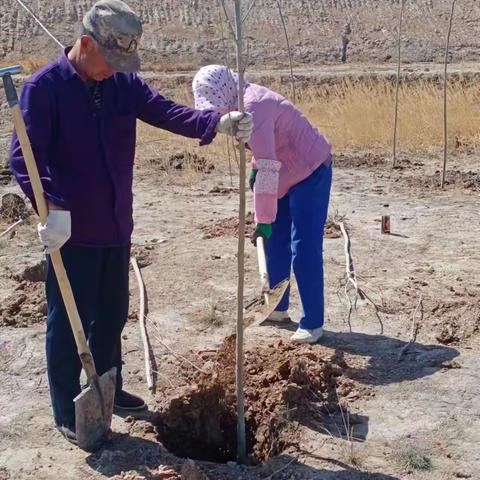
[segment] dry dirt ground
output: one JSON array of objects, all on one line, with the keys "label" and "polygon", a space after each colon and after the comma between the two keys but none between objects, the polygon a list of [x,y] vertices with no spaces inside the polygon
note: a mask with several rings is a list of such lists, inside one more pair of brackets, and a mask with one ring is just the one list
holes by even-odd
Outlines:
[{"label": "dry dirt ground", "polygon": [[[150,163],[136,167],[134,254],[138,257],[148,293],[149,329],[156,366],[157,395],[147,393],[138,323],[138,289],[131,273],[131,315],[123,337],[126,387],[148,399],[150,411],[140,419],[114,417],[112,440],[96,454],[85,454],[64,441],[52,427],[44,357],[45,329],[41,296],[41,250],[34,233],[34,216],[0,240],[0,409],[0,479],[170,479],[181,478],[239,479],[375,479],[379,480],[480,478],[480,375],[478,370],[480,330],[480,255],[478,251],[480,185],[477,154],[452,157],[446,190],[437,188],[439,157],[401,157],[400,168],[393,171],[384,155],[347,152],[337,156],[330,212],[345,222],[352,239],[352,251],[360,285],[377,305],[383,332],[372,304],[361,300],[351,319],[352,333],[345,322],[347,305],[342,293],[345,274],[344,242],[331,225],[324,247],[325,259],[327,333],[319,346],[289,347],[288,339],[294,324],[250,326],[246,334],[247,364],[247,423],[254,456],[271,459],[246,468],[203,461],[205,456],[225,461],[231,458],[234,434],[231,345],[223,341],[234,329],[236,278],[236,240],[233,235],[239,194],[220,167],[207,174],[187,172],[174,168],[167,172]],[[259,289],[254,248],[247,245],[246,300],[253,298]],[[381,235],[379,221],[383,214],[391,214],[392,235]],[[0,194],[19,191],[3,172]],[[417,341],[401,354],[410,339],[414,314],[419,326]],[[294,289],[291,315],[294,322],[299,316],[298,296]],[[197,456],[197,463],[185,465],[184,456]],[[1,232],[13,221],[3,218]],[[253,207],[248,193],[248,209]]]}]

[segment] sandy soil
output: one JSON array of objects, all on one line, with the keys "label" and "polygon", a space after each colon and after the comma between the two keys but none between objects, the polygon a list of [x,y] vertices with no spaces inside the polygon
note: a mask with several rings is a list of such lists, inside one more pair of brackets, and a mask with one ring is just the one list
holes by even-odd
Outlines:
[{"label": "sandy soil", "polygon": [[[131,317],[123,335],[126,387],[148,398],[150,411],[140,419],[114,417],[112,442],[91,456],[67,444],[52,427],[44,355],[44,311],[41,302],[41,249],[34,234],[34,217],[0,240],[0,383],[0,479],[79,479],[100,478],[135,479],[202,478],[199,469],[209,478],[338,479],[429,479],[480,478],[479,372],[480,280],[478,275],[479,179],[477,155],[462,155],[452,158],[448,186],[441,192],[436,186],[439,157],[401,158],[400,168],[391,172],[388,160],[380,155],[347,152],[337,156],[330,214],[343,217],[352,238],[352,251],[360,285],[377,305],[384,331],[369,301],[360,301],[351,319],[352,333],[346,323],[347,304],[343,295],[345,260],[343,239],[335,234],[325,240],[325,257],[327,333],[319,346],[285,349],[294,324],[251,326],[245,336],[250,365],[249,380],[269,378],[256,399],[247,387],[247,409],[256,405],[252,418],[281,440],[269,455],[264,443],[257,443],[256,457],[267,460],[248,467],[199,461],[185,466],[185,460],[167,450],[168,439],[161,444],[162,432],[171,440],[186,426],[170,408],[175,399],[189,398],[224,372],[224,385],[232,381],[232,371],[222,367],[220,346],[233,331],[236,299],[236,241],[231,219],[237,214],[238,194],[220,168],[208,174],[156,170],[155,165],[140,164],[136,169],[134,253],[139,259],[148,293],[150,335],[156,363],[157,395],[149,396],[144,379],[143,356],[138,326],[138,289],[131,273]],[[296,415],[305,397],[284,397],[285,390],[303,388],[288,376],[308,364],[330,374],[329,388],[308,384],[307,409]],[[247,245],[246,300],[254,298],[258,290],[255,250]],[[419,325],[417,341],[399,358],[410,338],[414,313]],[[380,234],[380,217],[391,214],[392,235]],[[409,465],[420,455],[431,469],[423,471]],[[294,290],[291,315],[294,322],[299,318],[298,296]],[[0,194],[19,192],[14,182],[4,182]],[[284,363],[297,360],[304,366],[286,368]],[[2,232],[12,221],[3,219],[0,223]]]}]

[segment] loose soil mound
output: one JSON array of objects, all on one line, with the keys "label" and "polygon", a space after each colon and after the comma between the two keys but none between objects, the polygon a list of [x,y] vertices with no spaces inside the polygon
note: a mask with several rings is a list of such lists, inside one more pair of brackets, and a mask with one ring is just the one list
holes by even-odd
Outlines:
[{"label": "loose soil mound", "polygon": [[436,339],[443,344],[458,344],[463,343],[472,337],[480,334],[480,306],[475,299],[467,299],[469,300],[448,301],[442,302],[432,308],[429,313],[433,320],[436,330]]},{"label": "loose soil mound", "polygon": [[[347,365],[336,358],[332,351],[320,346],[297,346],[280,341],[276,344],[246,352],[245,365],[245,392],[247,443],[248,451],[254,461],[265,460],[296,444],[298,423],[307,424],[315,413],[338,411],[337,389],[353,382],[341,376]],[[235,369],[235,336],[227,338],[216,355],[212,371],[202,375],[195,385],[171,399],[160,409],[158,421],[159,440],[176,456],[219,462],[234,460],[236,456]]]},{"label": "loose soil mound", "polygon": [[7,298],[3,300],[0,306],[0,326],[26,327],[44,321],[47,312],[47,308],[44,290],[44,283],[46,275],[46,262],[43,260],[33,265],[27,266],[18,274],[12,275],[12,279],[16,280],[18,284]]},{"label": "loose soil mound", "polygon": [[44,291],[44,283],[22,281],[14,290],[0,305],[0,326],[27,327],[40,322],[44,321],[47,312],[47,308]]},{"label": "loose soil mound", "polygon": [[[445,182],[445,188],[454,188],[461,189],[473,192],[480,192],[480,174],[472,171],[464,172],[457,170],[452,170],[447,172]],[[441,172],[439,171],[432,175],[407,177],[405,180],[409,185],[423,189],[430,190],[434,189],[436,190],[441,188]]]}]

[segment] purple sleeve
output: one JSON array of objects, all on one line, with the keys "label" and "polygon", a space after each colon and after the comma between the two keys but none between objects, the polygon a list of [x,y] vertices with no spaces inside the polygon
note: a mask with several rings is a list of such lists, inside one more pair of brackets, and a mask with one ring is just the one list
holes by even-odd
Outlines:
[{"label": "purple sleeve", "polygon": [[187,137],[200,139],[200,145],[206,145],[212,142],[216,134],[215,129],[220,118],[220,114],[209,110],[202,111],[193,109],[176,103],[162,96],[152,88],[148,86],[142,78],[135,76],[137,115],[139,119],[153,126]]},{"label": "purple sleeve", "polygon": [[[67,202],[61,192],[61,186],[53,181],[49,166],[49,155],[52,139],[52,107],[51,98],[46,88],[33,83],[26,83],[20,97],[20,107],[25,123],[27,132],[32,148],[43,187],[45,199],[58,206],[68,210]],[[30,180],[22,152],[16,132],[14,130],[10,149],[9,164],[22,190],[32,203],[36,210],[36,205]]]}]

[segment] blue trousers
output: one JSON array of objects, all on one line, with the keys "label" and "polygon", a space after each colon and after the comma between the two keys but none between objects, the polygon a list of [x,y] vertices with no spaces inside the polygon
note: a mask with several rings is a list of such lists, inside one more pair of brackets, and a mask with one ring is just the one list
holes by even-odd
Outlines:
[{"label": "blue trousers", "polygon": [[[278,201],[278,211],[276,220],[272,227],[272,234],[266,245],[267,266],[270,280],[270,287],[274,286],[286,278],[290,278],[292,264],[297,282],[303,311],[300,323],[300,328],[311,329],[322,327],[324,323],[324,289],[323,266],[323,241],[324,227],[326,222],[332,181],[332,163],[327,166],[322,165],[306,179],[290,189],[288,193]],[[276,310],[284,311],[288,309],[290,292],[288,289]]]},{"label": "blue trousers", "polygon": [[[67,245],[61,248],[62,258],[70,281],[83,327],[93,355],[97,371],[101,375],[114,366],[117,366],[117,390],[122,389],[121,364],[121,333],[127,320],[129,303],[129,271],[130,247],[84,247]],[[46,291],[48,309],[46,341],[47,368],[53,412],[56,424],[73,428],[75,424],[75,413],[73,400],[80,392],[80,380],[81,364],[70,325],[50,258],[47,255],[47,268]]]}]

